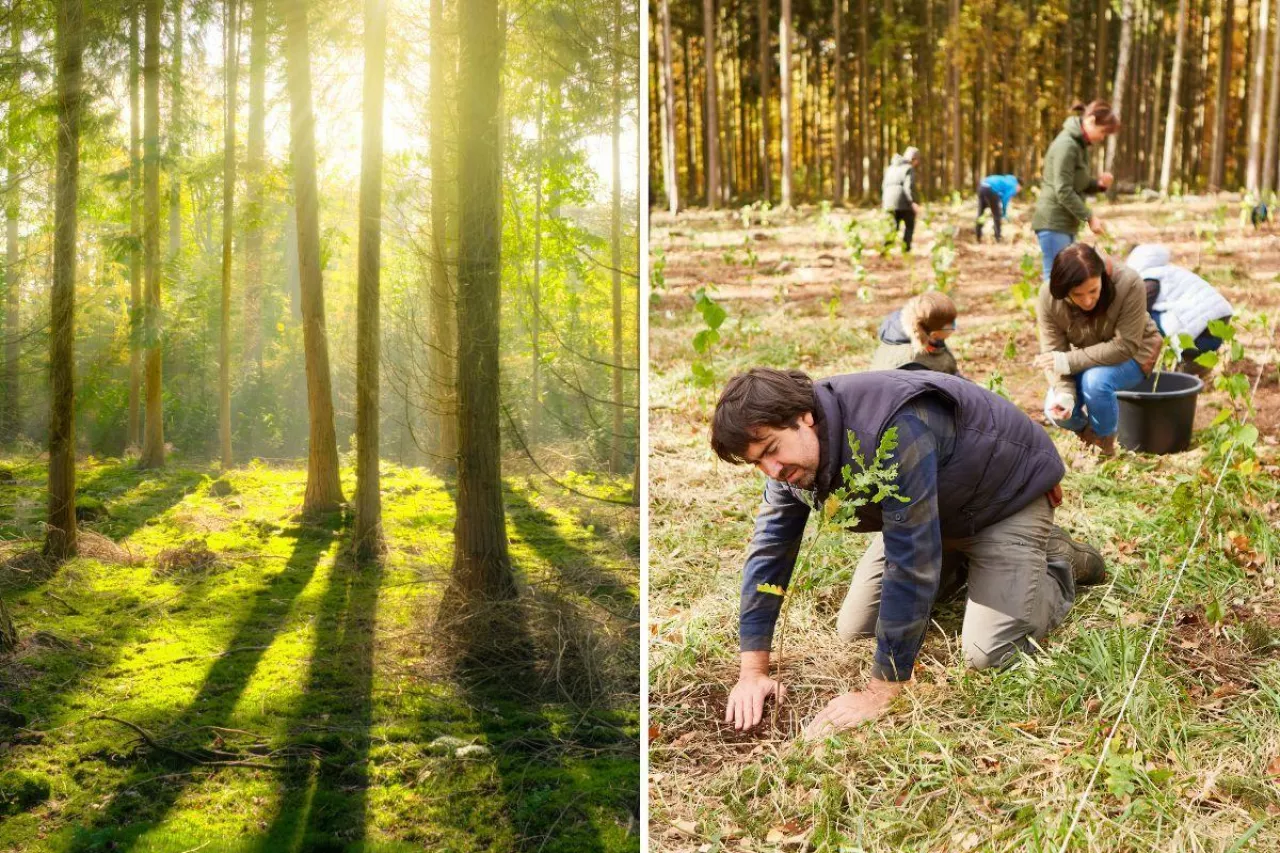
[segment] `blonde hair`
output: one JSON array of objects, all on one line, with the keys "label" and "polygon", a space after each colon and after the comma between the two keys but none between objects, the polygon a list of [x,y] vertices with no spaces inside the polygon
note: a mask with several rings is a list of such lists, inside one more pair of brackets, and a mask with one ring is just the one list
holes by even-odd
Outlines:
[{"label": "blonde hair", "polygon": [[939,331],[956,322],[957,310],[954,301],[947,295],[939,291],[927,291],[912,298],[903,307],[901,316],[903,326],[917,349],[924,349],[931,333]]}]

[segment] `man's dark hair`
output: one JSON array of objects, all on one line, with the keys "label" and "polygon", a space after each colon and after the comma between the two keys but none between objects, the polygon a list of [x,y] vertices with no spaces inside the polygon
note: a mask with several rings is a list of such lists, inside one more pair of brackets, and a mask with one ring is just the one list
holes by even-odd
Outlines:
[{"label": "man's dark hair", "polygon": [[1058,300],[1065,300],[1072,290],[1094,276],[1099,277],[1101,281],[1101,292],[1098,302],[1089,315],[1105,312],[1113,297],[1114,289],[1107,270],[1107,265],[1093,247],[1084,243],[1076,242],[1064,249],[1055,257],[1050,276],[1049,288],[1051,296]]},{"label": "man's dark hair", "polygon": [[798,370],[783,371],[771,368],[755,368],[732,378],[726,385],[717,403],[712,422],[711,445],[718,457],[731,464],[747,463],[746,455],[748,446],[757,439],[756,431],[766,427],[781,429],[794,427],[805,413],[817,413],[812,380],[806,373]]}]

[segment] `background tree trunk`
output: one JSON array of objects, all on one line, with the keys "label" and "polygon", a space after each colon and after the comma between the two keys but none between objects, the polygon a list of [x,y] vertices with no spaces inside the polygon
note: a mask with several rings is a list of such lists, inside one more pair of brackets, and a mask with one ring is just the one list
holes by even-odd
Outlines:
[{"label": "background tree trunk", "polygon": [[720,206],[720,167],[718,129],[718,112],[715,57],[715,0],[703,0],[704,86],[704,111],[706,116],[704,128],[705,173],[707,206],[713,210]]},{"label": "background tree trunk", "polygon": [[1215,105],[1212,156],[1208,184],[1211,191],[1221,190],[1224,180],[1226,150],[1229,143],[1227,133],[1227,108],[1231,76],[1234,15],[1234,0],[1223,0],[1223,20],[1221,28],[1221,37],[1219,67]]},{"label": "background tree trunk", "polygon": [[468,143],[459,149],[459,184],[467,188],[460,202],[458,285],[459,362],[468,366],[458,377],[459,433],[459,463],[452,593],[463,607],[479,600],[510,598],[517,593],[509,556],[502,497],[499,371],[501,261],[501,187],[502,165],[500,103],[504,29],[496,0],[469,0],[460,4],[459,137]]},{"label": "background tree trunk", "polygon": [[[0,440],[7,444],[13,442],[19,434],[21,421],[20,377],[20,298],[21,280],[19,236],[19,222],[21,195],[20,163],[18,158],[20,101],[22,92],[22,74],[19,69],[10,83],[13,92],[8,104],[7,126],[6,195],[5,336],[4,398],[0,415]],[[10,53],[16,68],[22,68],[22,29],[21,6],[14,0],[9,9]],[[136,68],[136,51],[133,62]]]},{"label": "background tree trunk", "polygon": [[144,160],[143,174],[145,306],[144,310],[143,337],[146,351],[145,366],[145,392],[146,410],[140,464],[142,468],[161,468],[165,462],[162,391],[161,310],[161,269],[159,259],[160,222],[159,209],[159,70],[161,0],[146,0],[145,10],[144,81]]},{"label": "background tree trunk", "polygon": [[[1132,0],[1122,0],[1120,42],[1118,48],[1117,63],[1112,94],[1112,106],[1116,113],[1124,120],[1124,106],[1132,43],[1134,9]],[[1119,134],[1112,134],[1107,137],[1105,161],[1105,171],[1113,171],[1119,138]],[[1109,193],[1114,197],[1115,191],[1114,182]],[[1135,120],[1138,113],[1136,107],[1133,111]]]},{"label": "background tree trunk", "polygon": [[780,33],[780,50],[781,56],[779,76],[780,82],[780,110],[782,159],[781,170],[781,203],[784,208],[790,208],[793,202],[792,189],[792,149],[793,145],[792,122],[792,81],[791,66],[792,32],[791,0],[781,0]]},{"label": "background tree trunk", "polygon": [[77,555],[75,493],[74,386],[74,336],[80,119],[84,93],[82,66],[83,38],[83,0],[59,0],[57,8],[57,115],[56,192],[53,259],[54,273],[51,297],[50,356],[51,409],[50,414],[48,528],[44,545],[45,554],[58,562]]},{"label": "background tree trunk", "polygon": [[622,115],[622,62],[624,47],[621,37],[622,5],[621,0],[615,0],[613,36],[612,137],[612,191],[611,236],[612,320],[613,365],[612,372],[613,414],[613,430],[610,459],[610,472],[617,474],[623,473],[623,426],[624,422],[623,371],[622,244],[621,131]]},{"label": "background tree trunk", "polygon": [[244,248],[243,355],[244,371],[254,369],[260,376],[262,371],[262,273],[264,196],[265,120],[265,83],[267,59],[267,0],[253,0],[250,41],[249,72],[249,107],[245,172],[246,195],[244,208],[245,230]]},{"label": "background tree trunk", "polygon": [[306,0],[282,0],[284,7],[287,81],[291,115],[291,153],[294,182],[301,303],[306,370],[309,425],[308,477],[301,511],[308,515],[335,510],[343,500],[339,475],[327,341],[322,274],[320,263],[320,239],[315,145]]},{"label": "background tree trunk", "polygon": [[183,106],[182,102],[183,44],[185,35],[183,21],[183,0],[174,0],[174,36],[172,48],[170,133],[168,138],[167,155],[170,172],[168,203],[168,258],[170,264],[176,265],[181,249],[181,171],[178,164],[182,151],[182,142],[186,127],[183,118]]},{"label": "background tree trunk", "polygon": [[1266,37],[1270,13],[1268,0],[1262,0],[1253,25],[1252,40],[1253,68],[1249,99],[1248,136],[1248,153],[1246,177],[1246,188],[1256,195],[1260,188],[1262,147],[1263,98],[1266,81],[1267,42]]},{"label": "background tree trunk", "polygon": [[833,204],[838,206],[843,205],[845,196],[844,120],[845,100],[843,88],[843,46],[841,10],[844,0],[834,0],[832,16],[835,50],[833,61],[833,164],[834,171],[833,192]]},{"label": "background tree trunk", "polygon": [[364,67],[362,163],[360,184],[356,380],[357,408],[356,419],[357,477],[354,527],[354,550],[358,560],[377,559],[385,549],[381,519],[379,452],[380,289],[383,135],[383,106],[385,87],[385,61],[387,34],[387,0],[365,0],[365,63]]},{"label": "background tree trunk", "polygon": [[770,37],[771,32],[770,21],[769,0],[759,0],[758,19],[758,65],[760,81],[759,123],[760,174],[762,185],[762,198],[767,201],[772,201],[772,179],[770,159],[771,132],[769,114],[771,64]]},{"label": "background tree trunk", "polygon": [[222,250],[219,345],[219,443],[222,470],[229,469],[232,464],[230,388],[232,259],[236,170],[236,114],[239,55],[239,0],[226,0],[224,38],[225,47],[224,152],[222,228]]},{"label": "background tree trunk", "polygon": [[132,244],[130,251],[130,375],[127,443],[129,447],[140,448],[142,437],[141,391],[142,387],[142,333],[141,320],[143,315],[142,264],[141,184],[142,180],[140,86],[140,51],[139,6],[135,3],[132,9],[130,23],[130,233]]},{"label": "background tree trunk", "polygon": [[430,24],[430,91],[431,245],[431,344],[428,350],[429,393],[434,420],[432,451],[434,466],[441,474],[450,475],[456,471],[458,454],[457,371],[456,301],[449,275],[450,220],[457,202],[457,185],[447,150],[447,129],[453,125],[454,116],[451,109],[456,71],[456,54],[446,30],[443,0],[432,0]]},{"label": "background tree trunk", "polygon": [[1263,172],[1261,187],[1264,196],[1274,192],[1278,152],[1277,148],[1280,141],[1280,129],[1276,126],[1280,118],[1280,20],[1272,35],[1271,83],[1268,95],[1266,140],[1263,158]]},{"label": "background tree trunk", "polygon": [[678,172],[676,160],[676,125],[674,83],[671,52],[672,48],[669,0],[661,0],[660,12],[661,18],[661,57],[663,121],[662,127],[664,180],[669,212],[673,215],[677,213],[679,208]]}]

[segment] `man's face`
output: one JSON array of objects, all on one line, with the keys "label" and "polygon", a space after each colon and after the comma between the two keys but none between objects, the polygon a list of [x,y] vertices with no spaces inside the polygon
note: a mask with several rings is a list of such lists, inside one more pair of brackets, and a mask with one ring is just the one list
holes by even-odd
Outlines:
[{"label": "man's face", "polygon": [[747,447],[746,460],[770,478],[806,490],[813,489],[820,459],[820,447],[812,413],[808,412],[801,416],[794,427],[787,428],[761,427],[756,433],[756,439]]}]

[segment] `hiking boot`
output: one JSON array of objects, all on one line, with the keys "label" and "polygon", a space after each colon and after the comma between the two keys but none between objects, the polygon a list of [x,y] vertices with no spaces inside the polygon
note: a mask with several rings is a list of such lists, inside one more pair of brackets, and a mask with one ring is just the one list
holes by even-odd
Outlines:
[{"label": "hiking boot", "polygon": [[1074,540],[1059,526],[1053,524],[1046,548],[1048,558],[1052,560],[1055,556],[1067,560],[1070,564],[1074,580],[1077,586],[1097,585],[1105,579],[1105,562],[1099,551],[1088,544]]},{"label": "hiking boot", "polygon": [[1098,436],[1090,425],[1086,425],[1077,435],[1084,444],[1097,448],[1103,456],[1112,457],[1116,456],[1116,438],[1115,434],[1107,436]]}]

